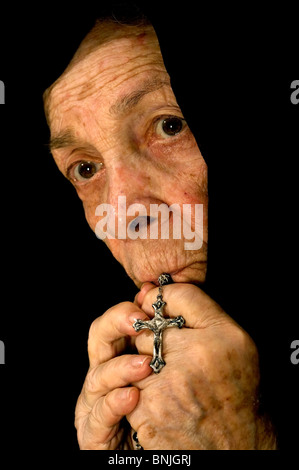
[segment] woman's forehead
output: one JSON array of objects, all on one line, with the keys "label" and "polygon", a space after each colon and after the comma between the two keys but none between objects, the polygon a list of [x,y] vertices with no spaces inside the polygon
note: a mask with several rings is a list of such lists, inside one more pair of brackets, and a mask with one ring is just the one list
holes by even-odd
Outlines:
[{"label": "woman's forehead", "polygon": [[132,44],[132,39],[123,38],[101,46],[95,51],[77,63],[60,77],[45,94],[45,108],[49,123],[54,110],[58,108],[64,108],[68,102],[75,103],[84,100],[101,98],[102,105],[105,101],[114,101],[123,95],[125,96],[133,92],[139,82],[147,82],[147,89],[151,83],[156,87],[157,82],[170,83],[169,77],[165,68],[159,46],[151,41],[138,46]]}]

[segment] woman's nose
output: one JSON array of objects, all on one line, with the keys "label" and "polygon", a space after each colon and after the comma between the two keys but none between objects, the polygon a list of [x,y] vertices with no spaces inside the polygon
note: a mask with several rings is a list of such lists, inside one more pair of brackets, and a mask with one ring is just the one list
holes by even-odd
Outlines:
[{"label": "woman's nose", "polygon": [[105,203],[113,207],[113,216],[116,229],[125,233],[120,238],[128,236],[128,230],[133,236],[138,229],[139,236],[146,235],[149,224],[154,223],[150,215],[150,207],[151,203],[161,203],[161,188],[159,184],[159,173],[155,167],[137,155],[135,159],[131,157],[126,159],[114,160],[112,164],[107,168]]},{"label": "woman's nose", "polygon": [[159,193],[157,181],[158,177],[156,170],[144,160],[139,159],[136,155],[136,159],[130,158],[126,159],[122,159],[112,165],[107,169],[106,190],[106,202],[111,205],[117,210],[119,203],[119,198],[126,198],[127,206],[138,203],[145,203],[150,199],[155,199],[159,198]]}]

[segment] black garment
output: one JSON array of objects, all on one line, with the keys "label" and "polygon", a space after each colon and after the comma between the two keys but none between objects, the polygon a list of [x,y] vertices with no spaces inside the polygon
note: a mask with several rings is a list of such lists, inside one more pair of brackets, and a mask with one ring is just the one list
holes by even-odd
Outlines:
[{"label": "black garment", "polygon": [[[253,338],[260,352],[262,384],[262,402],[278,429],[280,447],[285,450],[295,448],[298,438],[299,407],[296,393],[299,367],[290,362],[291,342],[298,338],[299,329],[296,296],[297,241],[295,224],[297,211],[295,158],[298,154],[297,128],[299,107],[290,102],[290,83],[296,79],[296,13],[280,5],[263,12],[261,5],[243,4],[238,7],[200,4],[185,2],[142,2],[143,9],[155,27],[175,94],[209,168],[209,244],[207,281],[204,288]],[[89,326],[93,319],[117,302],[133,299],[136,289],[124,271],[94,236],[85,221],[82,206],[71,186],[59,173],[47,150],[48,132],[42,108],[42,93],[63,71],[83,38],[92,26],[102,6],[83,3],[62,11],[49,3],[45,13],[44,6],[2,6],[3,27],[0,34],[3,47],[1,79],[5,84],[6,104],[0,108],[2,160],[11,169],[2,173],[3,229],[4,312],[0,321],[0,338],[6,345],[6,365],[0,368],[2,429],[7,448],[16,440],[24,448],[76,450],[77,444],[73,420],[74,407],[88,367],[86,344]],[[24,427],[20,430],[17,423],[21,413]],[[109,295],[112,277],[114,287]]]}]

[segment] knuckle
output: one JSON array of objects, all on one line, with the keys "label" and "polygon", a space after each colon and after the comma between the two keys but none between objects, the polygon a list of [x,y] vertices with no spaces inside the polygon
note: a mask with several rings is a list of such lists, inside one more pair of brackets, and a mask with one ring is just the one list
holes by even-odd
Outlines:
[{"label": "knuckle", "polygon": [[103,318],[105,314],[102,315],[102,316],[95,319],[91,324],[89,330],[87,344],[88,355],[90,360],[93,361],[97,361],[101,362],[100,353],[100,345],[103,345],[109,347],[109,344],[106,345],[106,344],[103,340],[100,333],[101,331],[101,325],[103,321]]},{"label": "knuckle", "polygon": [[87,406],[83,397],[83,393],[81,393],[78,398],[75,409],[75,418],[74,416],[75,421],[75,425],[76,429],[78,429],[84,419],[88,414],[90,410],[90,407]]},{"label": "knuckle", "polygon": [[89,329],[88,338],[89,341],[92,341],[95,336],[97,336],[101,328],[101,324],[105,321],[106,321],[109,316],[113,315],[116,311],[119,313],[119,311],[124,312],[130,312],[132,309],[132,307],[136,309],[136,308],[133,303],[128,301],[125,301],[113,306],[107,310],[100,316],[95,319],[91,324]]},{"label": "knuckle", "polygon": [[234,347],[235,347],[241,352],[247,356],[253,358],[257,358],[258,354],[257,348],[253,340],[249,334],[246,331],[239,327],[240,328],[236,328],[234,338]]},{"label": "knuckle", "polygon": [[98,375],[98,369],[99,368],[95,367],[91,369],[90,369],[86,376],[85,380],[84,389],[85,387],[85,392],[89,394],[94,394],[98,392],[99,388],[98,379],[97,381]]},{"label": "knuckle", "polygon": [[107,364],[102,364],[91,369],[87,374],[85,380],[84,388],[86,393],[91,395],[102,394],[110,388],[109,380],[110,374],[108,374]]},{"label": "knuckle", "polygon": [[100,317],[96,319],[91,323],[88,334],[88,350],[89,350],[95,336],[96,336],[96,332],[98,331],[98,327],[100,319]]},{"label": "knuckle", "polygon": [[84,424],[81,420],[79,423],[76,419],[75,422],[75,426],[77,433],[77,438],[80,449],[83,449],[84,447],[84,435],[85,421]]},{"label": "knuckle", "polygon": [[114,308],[115,307],[111,307],[101,315],[95,319],[93,321],[90,326],[88,336],[89,340],[92,340],[94,336],[97,336],[100,329],[100,326],[106,318]]},{"label": "knuckle", "polygon": [[106,423],[106,427],[110,427],[110,420],[114,421],[114,419],[119,417],[118,409],[117,404],[114,393],[109,393],[97,401],[91,413],[94,419],[99,423]]},{"label": "knuckle", "polygon": [[[196,302],[199,295],[202,295],[202,291],[199,288],[199,287],[193,284],[185,284],[181,283],[183,284],[176,284],[175,294],[176,296],[178,295],[185,298],[189,303],[191,298],[191,302],[195,300]],[[166,290],[167,286],[165,288],[165,292],[167,292]]]},{"label": "knuckle", "polygon": [[96,407],[97,413],[102,412],[102,408],[104,408],[107,414],[108,411],[110,415],[111,414],[114,414],[114,405],[113,394],[109,394],[103,397],[101,409],[99,410],[98,411],[98,406]]},{"label": "knuckle", "polygon": [[101,423],[103,419],[102,414],[102,409],[104,405],[105,401],[105,397],[103,397],[96,402],[91,411],[90,414],[89,418],[92,424],[93,424],[96,426]]},{"label": "knuckle", "polygon": [[128,309],[132,308],[132,305],[134,308],[134,304],[132,302],[126,301],[124,301],[120,303],[116,306],[120,307],[124,309]]}]

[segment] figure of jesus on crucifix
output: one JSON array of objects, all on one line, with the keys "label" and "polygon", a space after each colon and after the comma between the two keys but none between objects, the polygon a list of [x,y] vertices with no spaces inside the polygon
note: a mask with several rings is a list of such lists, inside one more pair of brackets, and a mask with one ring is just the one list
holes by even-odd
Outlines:
[{"label": "figure of jesus on crucifix", "polygon": [[159,285],[160,283],[159,292],[156,302],[152,304],[155,312],[154,318],[148,321],[136,320],[133,325],[136,332],[137,332],[143,329],[149,329],[154,332],[153,354],[153,358],[150,365],[155,373],[159,373],[166,363],[162,357],[162,335],[164,330],[170,327],[175,327],[182,328],[185,321],[181,315],[173,319],[169,318],[168,319],[164,318],[163,311],[166,302],[163,301],[162,296],[162,286],[171,282],[171,277],[167,274],[162,274],[159,278]]}]

